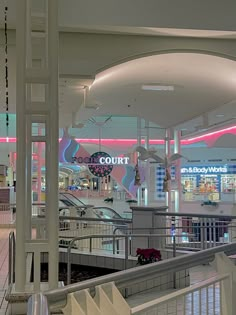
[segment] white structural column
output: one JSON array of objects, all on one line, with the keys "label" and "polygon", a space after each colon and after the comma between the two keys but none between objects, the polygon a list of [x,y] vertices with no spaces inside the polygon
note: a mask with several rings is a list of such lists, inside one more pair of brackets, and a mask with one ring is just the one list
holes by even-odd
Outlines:
[{"label": "white structural column", "polygon": [[[17,189],[16,250],[16,282],[15,287],[17,291],[24,292],[26,283],[26,273],[27,257],[34,256],[34,280],[33,287],[35,292],[40,291],[40,254],[47,252],[49,257],[49,289],[58,287],[58,139],[59,135],[58,116],[58,26],[57,22],[58,16],[58,0],[41,0],[44,10],[43,14],[35,12],[33,7],[34,1],[30,0],[17,1],[17,37],[16,41],[17,47],[17,130]],[[32,196],[32,145],[36,143],[40,146],[45,143],[46,161],[46,238],[34,241],[31,236]],[[40,67],[34,68],[34,59],[32,46],[35,38],[42,42],[42,46]],[[37,25],[33,25],[33,15],[41,19],[43,27],[38,30]],[[45,133],[33,134],[33,130],[41,125],[45,128]],[[41,169],[36,176],[41,176]],[[36,65],[39,58],[37,54]]]},{"label": "white structural column", "polygon": [[[145,185],[144,198],[144,202],[145,206],[149,205],[150,195],[150,163],[148,158],[145,163]],[[149,121],[145,121],[146,132],[145,141],[145,146],[146,150],[149,150]]]},{"label": "white structural column", "polygon": [[[31,230],[32,230],[31,224],[32,212],[32,158],[32,130],[31,115],[26,115],[26,144],[27,162],[26,171],[27,169],[26,176],[26,201],[25,226],[26,240],[30,240],[32,234]],[[25,63],[26,69],[32,69],[32,55],[31,34],[31,28],[32,30],[31,23],[32,25],[31,19],[31,15],[32,5],[31,0],[26,0],[26,23],[25,46],[26,52]],[[32,96],[32,89],[30,84],[25,84],[26,92],[26,101],[31,100]],[[27,80],[27,76],[24,78]],[[25,110],[26,111],[26,107]]]},{"label": "white structural column", "polygon": [[48,218],[48,229],[49,251],[49,288],[51,289],[58,286],[58,241],[58,196],[58,149],[59,127],[58,123],[59,119],[58,112],[58,47],[59,43],[58,26],[58,0],[48,0],[48,53],[49,83],[49,87],[48,91],[49,95],[49,100],[50,112],[47,127],[47,136],[46,134],[47,141],[46,146],[47,172],[48,174],[46,182],[46,198]]},{"label": "white structural column", "polygon": [[[175,192],[175,212],[180,212],[181,208],[181,195],[182,191],[181,178],[181,159],[177,160],[175,170],[175,175],[177,186]],[[181,154],[181,131],[177,130],[174,130],[174,153],[178,153]]]},{"label": "white structural column", "polygon": [[[141,122],[141,118],[139,117],[137,117],[137,146],[141,146],[142,143],[141,139],[142,141],[142,133]],[[138,187],[137,192],[137,197],[138,205],[142,204],[141,203],[141,196],[142,198],[141,194],[140,187]],[[138,160],[137,158],[137,163],[139,163]]]},{"label": "white structural column", "polygon": [[26,196],[26,128],[25,105],[26,94],[25,81],[26,62],[25,58],[26,52],[26,1],[16,1],[17,9],[16,43],[16,57],[17,67],[16,82],[17,80],[16,89],[16,97],[17,141],[17,158],[16,165],[17,169],[16,188],[16,201],[17,205],[16,220],[16,229],[17,233],[16,244],[16,273],[15,277],[16,283],[15,285],[16,291],[24,291],[25,286],[26,274],[25,242],[25,230],[24,226],[25,222]]},{"label": "white structural column", "polygon": [[[165,139],[165,155],[168,159],[170,157],[171,153],[171,130],[169,129],[166,130]],[[168,206],[168,210],[171,211],[172,206],[171,189],[171,181],[169,181],[169,192],[166,192],[166,205]],[[168,169],[170,174],[171,174],[171,167]]]}]

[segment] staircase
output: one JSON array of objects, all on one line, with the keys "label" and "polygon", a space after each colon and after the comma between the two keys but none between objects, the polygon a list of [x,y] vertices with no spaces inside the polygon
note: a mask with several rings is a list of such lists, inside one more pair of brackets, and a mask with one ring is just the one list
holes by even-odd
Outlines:
[{"label": "staircase", "polygon": [[93,299],[90,294],[88,289],[69,294],[66,307],[62,310],[65,315],[125,315],[129,315],[131,314],[129,306],[113,282],[101,285],[95,287],[95,295]]},{"label": "staircase", "polygon": [[215,254],[215,261],[211,264],[215,267],[217,273],[215,276],[195,284],[189,287],[179,290],[173,290],[164,294],[155,297],[152,293],[152,300],[146,301],[139,299],[139,304],[133,307],[130,306],[117,288],[114,282],[102,284],[95,287],[95,295],[93,298],[88,289],[86,289],[68,294],[66,306],[62,310],[64,315],[144,315],[193,315],[197,314],[202,315],[206,314],[233,315],[236,311],[236,305],[234,295],[236,287],[236,267],[228,257],[223,252]]}]

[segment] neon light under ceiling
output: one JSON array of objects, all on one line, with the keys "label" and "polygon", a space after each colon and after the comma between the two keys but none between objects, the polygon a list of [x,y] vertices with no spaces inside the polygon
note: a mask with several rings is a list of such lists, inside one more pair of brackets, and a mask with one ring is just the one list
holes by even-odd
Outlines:
[{"label": "neon light under ceiling", "polygon": [[[232,134],[236,134],[236,125],[230,127],[215,131],[207,133],[202,135],[181,140],[181,144],[184,145],[188,145],[203,141],[207,143],[211,142],[212,140],[216,140],[220,137],[225,134],[231,133]],[[119,145],[128,146],[137,144],[137,139],[101,139],[101,143],[104,145]],[[76,140],[80,143],[87,143],[96,144],[100,143],[98,138],[94,138],[84,139],[76,138]],[[0,137],[0,143],[15,143],[17,138],[13,137]],[[164,145],[164,142],[165,143],[163,139],[150,139],[149,142],[152,145]],[[142,139],[142,143],[146,142]],[[171,142],[174,143],[173,139]],[[60,138],[59,141],[61,140]]]}]

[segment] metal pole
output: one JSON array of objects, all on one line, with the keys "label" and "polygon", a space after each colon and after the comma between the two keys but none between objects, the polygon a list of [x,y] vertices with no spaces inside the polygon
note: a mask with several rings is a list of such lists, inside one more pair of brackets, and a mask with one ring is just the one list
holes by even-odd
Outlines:
[{"label": "metal pole", "polygon": [[[116,248],[115,244],[116,246],[115,237],[115,233],[113,236],[113,254],[115,254],[115,246]],[[114,232],[113,231],[113,233],[114,233]]]},{"label": "metal pole", "polygon": [[[37,188],[38,197],[38,201],[40,204],[42,200],[41,196],[42,190],[42,170],[41,172],[42,164],[42,151],[43,153],[42,146],[42,142],[39,142],[38,145],[38,171]],[[41,136],[42,132],[41,127],[40,128],[39,126],[38,131],[39,136]]]},{"label": "metal pole", "polygon": [[[177,185],[175,192],[175,212],[180,212],[181,210],[181,201],[182,193],[181,174],[181,161],[180,159],[176,161],[175,174]],[[181,153],[181,133],[179,130],[175,130],[174,133],[174,153]]]},{"label": "metal pole", "polygon": [[127,235],[125,235],[125,269],[127,269],[128,265],[128,258],[129,254],[128,256],[129,244],[128,245],[129,236]]},{"label": "metal pole", "polygon": [[[137,146],[141,146],[142,142],[141,144],[141,119],[139,116],[137,119]],[[137,189],[137,197],[138,205],[142,204],[141,203],[141,190],[139,186]],[[137,162],[138,164],[138,159]]]},{"label": "metal pole", "polygon": [[173,235],[173,257],[176,257],[176,237],[177,236]]},{"label": "metal pole", "polygon": [[42,293],[39,293],[32,295],[29,299],[27,303],[27,314],[44,315],[49,315],[50,313],[49,307],[46,296],[45,297]]},{"label": "metal pole", "polygon": [[[99,184],[98,190],[99,194],[99,198],[101,196],[102,188],[102,183],[103,181],[101,177],[98,178]],[[99,124],[98,130],[99,128],[98,132],[99,130],[99,153],[101,150],[101,142],[102,132],[101,128],[102,128]]]},{"label": "metal pole", "polygon": [[[26,136],[27,142],[26,146],[27,162],[27,168],[26,183],[27,187],[26,194],[26,211],[25,222],[26,220],[25,226],[25,230],[26,236],[25,236],[27,240],[31,240],[32,236],[32,126],[31,117],[29,114],[26,120]],[[28,100],[30,101],[31,94],[30,92],[27,96]]]},{"label": "metal pole", "polygon": [[213,219],[213,245],[215,248],[216,244],[216,228],[215,219]]},{"label": "metal pole", "polygon": [[12,282],[12,231],[9,235],[9,246],[8,261],[8,284],[9,286]]},{"label": "metal pole", "polygon": [[[146,206],[149,205],[150,195],[150,186],[151,188],[150,181],[150,166],[149,159],[147,159],[145,163],[146,168],[145,185],[144,189],[145,187],[144,203]],[[149,121],[145,121],[146,129],[145,146],[146,149],[149,150],[149,139],[150,135],[149,130]]]},{"label": "metal pole", "polygon": [[17,206],[16,217],[16,231],[17,235],[16,244],[16,278],[15,289],[19,292],[23,292],[25,288],[26,274],[25,244],[25,227],[24,229],[25,221],[26,197],[26,126],[25,105],[26,95],[25,80],[26,58],[25,60],[26,52],[26,0],[17,1],[16,6],[17,17],[16,36],[16,62],[17,66],[16,71],[16,100],[17,144],[17,172],[16,195],[16,202]]},{"label": "metal pole", "polygon": [[67,285],[71,283],[71,264],[70,260],[71,250],[72,243],[70,242],[69,246],[68,244],[67,255]]},{"label": "metal pole", "polygon": [[89,250],[91,254],[92,251],[92,237],[90,237],[89,240]]},{"label": "metal pole", "polygon": [[[177,236],[173,235],[173,257],[176,257],[176,237]],[[176,272],[174,272],[173,275],[173,286],[175,290],[176,288]]]},{"label": "metal pole", "polygon": [[205,229],[204,224],[204,219],[200,218],[200,231],[201,245],[201,249],[204,249],[205,247],[205,240],[204,242],[205,238],[205,234],[204,229]]},{"label": "metal pole", "polygon": [[[171,141],[170,143],[171,138],[171,134],[170,129],[168,129],[166,130],[165,141],[165,154],[167,158],[169,158],[171,154]],[[169,190],[170,191],[166,192],[166,204],[168,207],[168,211],[170,212],[172,207],[171,192],[171,181],[169,181]],[[170,175],[171,173],[171,167],[168,168]]]}]

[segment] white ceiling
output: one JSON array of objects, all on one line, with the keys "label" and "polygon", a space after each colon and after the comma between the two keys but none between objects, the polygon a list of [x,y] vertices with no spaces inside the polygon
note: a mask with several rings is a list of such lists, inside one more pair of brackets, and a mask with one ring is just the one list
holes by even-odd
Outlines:
[{"label": "white ceiling", "polygon": [[[59,84],[60,127],[78,126],[78,133],[86,135],[90,129],[97,136],[97,127],[87,122],[90,117],[127,116],[132,117],[129,122],[123,118],[124,124],[118,123],[116,128],[122,128],[128,134],[131,129],[130,135],[135,135],[136,121],[133,117],[141,117],[158,126],[165,128],[175,126],[186,131],[187,133],[217,126],[223,123],[234,123],[236,115],[236,62],[219,57],[192,53],[173,53],[171,54],[155,55],[132,60],[115,66],[97,74],[93,83],[88,83],[84,85],[91,85],[88,95],[84,105],[84,90],[80,89],[84,82],[73,77],[61,78]],[[157,28],[109,26],[84,26],[79,24],[74,28],[69,30],[75,32],[85,32],[158,36],[178,36],[216,38],[235,38],[236,33],[219,31]],[[174,91],[143,91],[141,88],[143,84],[149,84],[174,85]],[[14,67],[11,68],[10,92],[11,110],[15,110],[15,76]],[[9,28],[15,28],[15,0],[9,0]],[[0,26],[3,22],[4,0],[0,4]],[[35,6],[40,2],[34,0]],[[86,64],[86,59],[80,62]]]},{"label": "white ceiling", "polygon": [[[236,62],[218,57],[200,54],[188,53],[174,53],[170,54],[156,55],[134,60],[115,66],[97,75],[89,91],[89,95],[87,106],[97,108],[93,110],[94,115],[117,115],[138,116],[155,123],[164,128],[181,125],[184,130],[185,127],[183,123],[199,116],[207,112],[215,110],[211,117],[211,124],[225,120],[225,116],[218,117],[216,112],[222,113],[223,105],[231,107],[230,117],[236,117],[236,109],[234,101],[236,100]],[[143,84],[169,85],[174,87],[174,91],[145,91],[141,89]],[[83,117],[83,106],[78,116]],[[198,118],[200,125],[202,122]]]}]

